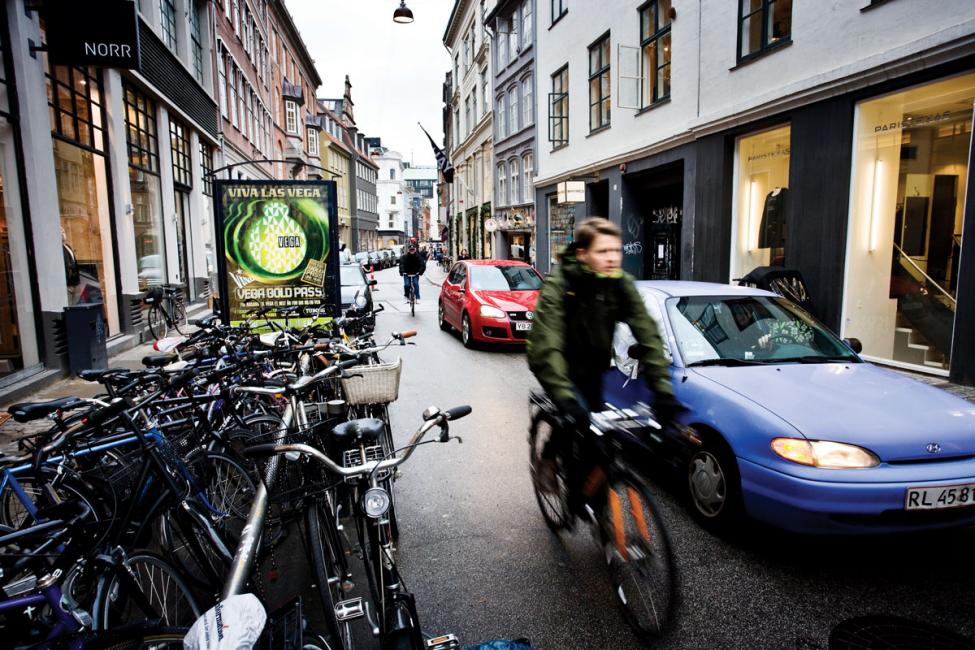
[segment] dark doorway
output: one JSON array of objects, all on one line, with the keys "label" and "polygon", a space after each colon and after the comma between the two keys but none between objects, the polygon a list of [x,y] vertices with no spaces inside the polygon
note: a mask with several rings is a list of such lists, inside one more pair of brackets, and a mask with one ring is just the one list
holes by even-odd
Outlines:
[{"label": "dark doorway", "polygon": [[609,218],[609,184],[608,180],[601,181],[587,184],[587,207],[586,216]]},{"label": "dark doorway", "polygon": [[624,267],[637,274],[641,279],[664,280],[680,278],[680,267],[681,230],[683,211],[683,161],[674,163],[643,172],[629,175],[624,178],[632,210],[624,210],[622,225],[624,233]]},{"label": "dark doorway", "polygon": [[937,282],[943,286],[949,284],[948,276],[954,245],[954,236],[957,205],[957,185],[958,177],[954,175],[936,175],[934,181],[931,215],[931,222],[928,245],[928,256],[927,273]]}]

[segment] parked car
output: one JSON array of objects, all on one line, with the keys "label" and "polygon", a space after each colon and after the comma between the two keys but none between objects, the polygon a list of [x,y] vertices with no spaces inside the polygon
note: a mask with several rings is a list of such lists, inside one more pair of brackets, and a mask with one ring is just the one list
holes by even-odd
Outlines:
[{"label": "parked car", "polygon": [[369,256],[369,252],[363,251],[355,254],[354,258],[356,263],[362,266],[368,266],[370,263]]},{"label": "parked car", "polygon": [[394,245],[389,249],[393,252],[394,258],[394,263],[398,264],[400,259],[402,256],[405,250],[403,245]]},{"label": "parked car", "polygon": [[382,257],[382,264],[383,268],[391,268],[394,264],[394,256],[391,250],[387,249],[382,249],[380,253]]},{"label": "parked car", "polygon": [[369,251],[368,256],[369,264],[371,264],[375,270],[379,270],[384,267],[382,267],[382,258],[379,251]]},{"label": "parked car", "polygon": [[443,283],[438,311],[440,327],[446,331],[453,327],[459,330],[464,346],[471,347],[477,342],[498,343],[524,343],[532,328],[535,306],[543,282],[541,276],[530,266],[522,262],[495,260],[460,261],[454,265]]},{"label": "parked car", "polygon": [[[806,533],[883,533],[975,524],[975,405],[941,390],[863,361],[858,355],[859,341],[841,340],[805,311],[776,294],[756,289],[695,282],[637,282],[649,312],[658,321],[670,360],[676,396],[693,410],[683,418],[695,433],[696,442],[686,454],[671,444],[660,458],[679,467],[692,514],[707,528],[726,529],[746,516],[789,530]],[[619,325],[614,342],[615,367],[607,373],[604,386],[607,403],[629,408],[649,399],[649,391],[627,353],[634,340],[626,325]]]},{"label": "parked car", "polygon": [[373,307],[372,291],[370,282],[360,264],[340,264],[341,304],[342,312],[354,307],[360,310],[372,311]]}]

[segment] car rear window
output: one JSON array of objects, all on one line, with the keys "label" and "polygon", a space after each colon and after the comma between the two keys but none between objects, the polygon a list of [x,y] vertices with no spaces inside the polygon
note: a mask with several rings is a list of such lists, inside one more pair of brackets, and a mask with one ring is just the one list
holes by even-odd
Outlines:
[{"label": "car rear window", "polygon": [[357,264],[353,266],[340,266],[340,280],[342,286],[358,286],[364,284],[361,271]]},{"label": "car rear window", "polygon": [[471,287],[476,290],[493,291],[536,291],[542,288],[542,280],[533,268],[525,266],[486,266],[477,265],[470,268]]}]

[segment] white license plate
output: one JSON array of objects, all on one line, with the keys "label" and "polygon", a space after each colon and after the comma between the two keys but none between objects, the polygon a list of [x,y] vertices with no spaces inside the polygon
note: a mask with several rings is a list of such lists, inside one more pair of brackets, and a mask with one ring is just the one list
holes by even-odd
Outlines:
[{"label": "white license plate", "polygon": [[905,501],[905,509],[910,510],[926,510],[951,508],[975,505],[975,484],[965,484],[961,485],[940,486],[922,488],[909,487],[906,492]]},{"label": "white license plate", "polygon": [[514,322],[515,329],[519,331],[528,331],[532,329],[532,322]]}]

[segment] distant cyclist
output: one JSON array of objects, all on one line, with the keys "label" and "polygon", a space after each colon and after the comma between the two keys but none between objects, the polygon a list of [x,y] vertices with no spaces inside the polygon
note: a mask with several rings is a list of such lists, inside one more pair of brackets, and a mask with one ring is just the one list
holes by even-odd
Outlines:
[{"label": "distant cyclist", "polygon": [[420,299],[419,276],[425,272],[426,268],[426,262],[417,252],[416,245],[411,243],[406,254],[401,257],[399,264],[399,273],[404,279],[404,296],[409,301],[409,288],[412,284],[414,297],[417,303]]},{"label": "distant cyclist", "polygon": [[[548,395],[555,403],[569,425],[587,430],[591,411],[603,410],[603,375],[610,368],[613,338],[617,323],[626,323],[637,341],[642,373],[654,395],[653,410],[662,425],[668,425],[684,408],[674,395],[661,339],[631,276],[622,271],[622,243],[620,229],[609,220],[589,217],[576,228],[573,242],[561,253],[559,263],[546,279],[536,307],[533,330],[527,342],[527,355],[529,366]],[[564,434],[553,432],[553,438],[543,451],[543,458],[551,461],[557,456]],[[542,484],[551,489],[555,483],[555,463],[549,461],[540,468]]]}]

